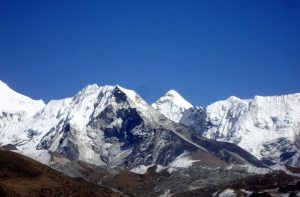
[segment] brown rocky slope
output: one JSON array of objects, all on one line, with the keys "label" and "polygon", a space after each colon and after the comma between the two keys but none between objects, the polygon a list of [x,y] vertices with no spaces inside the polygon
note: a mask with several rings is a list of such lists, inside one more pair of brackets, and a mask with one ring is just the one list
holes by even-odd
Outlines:
[{"label": "brown rocky slope", "polygon": [[99,196],[103,197],[116,196],[121,196],[120,194],[115,192],[110,189],[91,183],[85,181],[81,179],[76,179],[68,177],[59,172],[52,169],[38,162],[19,154],[10,151],[4,150],[0,150],[0,196]]}]

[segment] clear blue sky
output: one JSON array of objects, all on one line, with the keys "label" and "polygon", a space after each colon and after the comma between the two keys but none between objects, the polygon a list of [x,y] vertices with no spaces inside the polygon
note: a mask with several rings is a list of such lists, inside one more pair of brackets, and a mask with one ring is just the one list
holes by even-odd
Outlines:
[{"label": "clear blue sky", "polygon": [[275,95],[300,92],[300,0],[257,0],[245,1],[219,0],[195,1],[191,0],[147,1],[139,0],[135,1],[113,0],[101,1],[51,0],[1,0],[0,8],[0,79],[21,93],[47,101],[71,96],[88,84],[96,83],[100,85],[109,84],[119,84],[124,87],[135,90],[150,103],[154,101],[169,89],[175,89],[194,105],[206,105],[214,101],[234,95],[243,98],[250,98],[256,95]]}]

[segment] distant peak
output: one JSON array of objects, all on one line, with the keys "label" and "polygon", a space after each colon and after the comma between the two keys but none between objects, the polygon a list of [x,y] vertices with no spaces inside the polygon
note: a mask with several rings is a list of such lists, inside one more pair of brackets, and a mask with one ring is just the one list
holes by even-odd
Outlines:
[{"label": "distant peak", "polygon": [[230,98],[229,96],[227,100],[233,101],[240,100],[241,100],[241,99],[235,96],[230,96]]},{"label": "distant peak", "polygon": [[177,96],[181,97],[181,95],[176,91],[172,89],[173,90],[169,90],[166,94],[166,95],[170,95]]},{"label": "distant peak", "polygon": [[99,92],[99,86],[96,84],[93,84],[85,86],[81,91],[80,91],[75,95],[74,99],[77,99],[86,97],[88,95],[94,94],[98,94]]},{"label": "distant peak", "polygon": [[169,90],[164,96],[159,99],[156,103],[165,102],[171,102],[186,109],[193,107],[192,104],[187,101],[176,91],[172,89],[173,90]]},{"label": "distant peak", "polygon": [[99,86],[96,84],[89,84],[91,85],[86,85],[88,86],[84,87],[83,91],[85,91],[88,90],[86,91],[92,90],[99,89]]}]

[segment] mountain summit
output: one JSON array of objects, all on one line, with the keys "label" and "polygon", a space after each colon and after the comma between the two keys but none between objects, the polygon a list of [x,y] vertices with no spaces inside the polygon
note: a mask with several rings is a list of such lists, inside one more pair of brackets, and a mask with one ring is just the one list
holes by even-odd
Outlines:
[{"label": "mountain summit", "polygon": [[37,111],[41,110],[45,105],[43,101],[41,100],[34,100],[28,97],[16,92],[13,90],[6,84],[4,82],[0,81],[0,129],[10,124],[18,122],[25,119],[30,116],[34,115]]},{"label": "mountain summit", "polygon": [[8,85],[1,81],[0,82],[0,112],[14,113],[21,112],[27,113],[27,115],[31,115],[35,113],[39,110],[44,107],[45,103],[41,100],[34,100],[28,97],[16,92],[9,87]]},{"label": "mountain summit", "polygon": [[151,106],[159,111],[168,118],[176,122],[179,122],[183,112],[188,109],[194,106],[191,104],[182,97],[179,93],[174,90],[170,90],[163,96],[154,103]]}]

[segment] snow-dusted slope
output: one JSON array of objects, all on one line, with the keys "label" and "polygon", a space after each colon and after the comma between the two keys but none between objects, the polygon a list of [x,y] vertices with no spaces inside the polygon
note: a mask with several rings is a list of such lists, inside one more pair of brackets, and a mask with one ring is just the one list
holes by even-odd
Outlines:
[{"label": "snow-dusted slope", "polygon": [[165,116],[170,119],[176,122],[179,122],[181,118],[183,112],[188,109],[192,107],[193,107],[190,103],[185,100],[181,95],[174,90],[170,90],[163,96],[154,103],[151,106],[159,111]]},{"label": "snow-dusted slope", "polygon": [[34,115],[35,113],[43,108],[45,104],[42,100],[34,100],[26,96],[20,94],[11,89],[8,85],[1,81],[0,82],[0,132],[3,127],[20,121],[25,119],[30,116]]},{"label": "snow-dusted slope", "polygon": [[231,97],[223,101],[219,101],[197,111],[195,108],[184,113],[181,122],[189,126],[192,126],[208,138],[220,141],[232,142],[237,144],[257,157],[265,161],[271,165],[282,163],[293,165],[300,166],[299,156],[299,145],[297,148],[297,137],[300,132],[300,94],[290,94],[290,95],[261,97],[256,95],[253,99],[247,100],[243,100],[235,97]]}]

